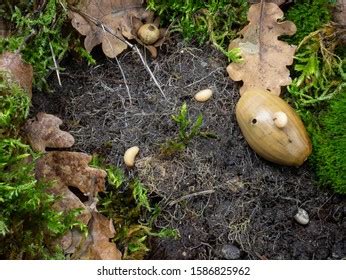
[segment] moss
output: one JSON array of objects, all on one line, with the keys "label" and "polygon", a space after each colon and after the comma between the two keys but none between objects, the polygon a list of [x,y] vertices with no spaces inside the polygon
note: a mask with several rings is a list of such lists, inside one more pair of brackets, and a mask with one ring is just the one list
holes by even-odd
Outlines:
[{"label": "moss", "polygon": [[226,49],[229,41],[235,37],[238,30],[241,27],[247,22],[248,1],[244,0],[210,0],[206,1],[198,0],[194,1],[178,0],[170,0],[166,1],[158,0],[148,0],[148,8],[158,13],[166,24],[172,24],[172,30],[181,32],[186,40],[195,40],[201,44],[207,41],[212,42],[214,46],[228,56]]},{"label": "moss", "polygon": [[147,188],[137,179],[125,175],[122,169],[113,165],[105,164],[103,159],[96,155],[93,158],[91,165],[100,168],[106,169],[107,173],[108,181],[107,191],[99,196],[98,210],[113,220],[114,225],[117,230],[116,235],[113,241],[117,243],[118,248],[123,252],[123,259],[143,259],[149,250],[149,245],[148,241],[149,237],[170,238],[176,238],[180,235],[176,229],[163,228],[157,231],[154,228],[154,223],[157,217],[160,213],[160,209],[158,205],[152,205],[149,196]]},{"label": "moss", "polygon": [[311,161],[315,168],[319,180],[322,184],[331,186],[336,193],[346,194],[346,126],[345,122],[346,118],[346,93],[340,95],[332,101],[327,110],[322,113],[318,119],[319,127],[315,126],[311,131],[314,151]]},{"label": "moss", "polygon": [[26,92],[15,83],[8,83],[7,79],[2,76],[6,73],[0,73],[0,139],[6,136],[7,137],[11,136],[12,137],[17,135],[19,130],[20,126],[26,118],[29,112],[30,99]]},{"label": "moss", "polygon": [[336,2],[333,0],[296,0],[295,2],[287,12],[287,19],[293,21],[297,27],[297,31],[295,35],[290,37],[285,41],[287,41],[293,44],[299,44],[303,38],[312,32],[322,27],[326,23],[330,22],[332,16],[331,11],[332,5]]},{"label": "moss", "polygon": [[34,161],[38,156],[27,146],[18,139],[7,138],[0,140],[0,259],[39,259],[62,258],[61,250],[54,246],[48,246],[53,240],[62,235],[70,228],[81,225],[75,220],[80,211],[72,211],[66,215],[61,212],[54,211],[52,205],[58,199],[46,192],[48,185],[37,182],[35,178],[34,169]]},{"label": "moss", "polygon": [[34,84],[37,88],[41,89],[46,87],[46,77],[55,67],[51,50],[51,46],[55,56],[58,61],[63,57],[68,49],[69,35],[65,33],[63,27],[67,19],[67,14],[59,3],[59,1],[49,0],[41,6],[37,6],[33,0],[25,4],[21,2],[16,3],[16,1],[10,4],[2,5],[6,20],[11,23],[14,31],[10,37],[4,38],[0,38],[0,53],[5,50],[12,51],[20,50],[24,60],[32,65],[34,69]]}]

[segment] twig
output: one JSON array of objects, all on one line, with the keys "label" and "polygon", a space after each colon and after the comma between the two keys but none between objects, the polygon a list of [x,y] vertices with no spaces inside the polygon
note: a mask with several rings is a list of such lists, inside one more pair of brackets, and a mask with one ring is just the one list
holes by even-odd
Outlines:
[{"label": "twig", "polygon": [[170,206],[172,206],[182,201],[193,197],[202,195],[211,194],[215,192],[215,190],[204,190],[206,191],[202,191],[193,193],[186,195],[183,196],[175,200],[170,202],[169,205]]},{"label": "twig", "polygon": [[115,58],[120,70],[123,77],[124,83],[127,90],[128,95],[129,99],[130,105],[132,105],[132,100],[129,87],[128,86],[126,77],[124,72],[117,57],[115,57]]},{"label": "twig", "polygon": [[98,27],[102,28],[102,29],[118,39],[124,43],[138,54],[142,62],[146,69],[149,73],[155,84],[158,88],[163,97],[166,99],[166,97],[162,89],[154,75],[144,58],[137,46],[132,44],[124,38],[123,38],[119,36],[110,28],[102,23],[101,21],[94,17],[90,15],[71,6],[69,6],[70,9],[75,12],[85,17],[94,24]]},{"label": "twig", "polygon": [[59,69],[58,64],[56,60],[53,48],[51,44],[51,42],[49,42],[50,49],[52,54],[52,56],[54,63],[55,69],[58,80],[59,86],[62,87],[62,85],[60,77]]},{"label": "twig", "polygon": [[160,91],[160,92],[165,99],[166,99],[166,97],[162,89],[154,75],[151,70],[147,63],[145,61],[140,51],[136,45],[133,48],[138,54],[143,64],[149,73],[153,80],[155,84],[158,88]]}]

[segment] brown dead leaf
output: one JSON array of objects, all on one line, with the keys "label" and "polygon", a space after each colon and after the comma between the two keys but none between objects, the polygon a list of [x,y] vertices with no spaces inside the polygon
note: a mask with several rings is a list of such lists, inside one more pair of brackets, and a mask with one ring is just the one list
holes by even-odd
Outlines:
[{"label": "brown dead leaf", "polygon": [[19,54],[9,52],[5,52],[0,55],[0,71],[9,72],[9,81],[18,83],[28,94],[31,99],[32,96],[32,89],[33,73],[33,69],[31,65],[26,63],[22,60],[21,55]]},{"label": "brown dead leaf", "polygon": [[263,2],[251,6],[248,15],[249,24],[245,28],[240,31],[242,38],[236,39],[230,43],[229,49],[240,48],[243,62],[237,63],[232,63],[226,68],[232,80],[238,81],[243,80],[244,83],[240,90],[240,94],[251,88],[262,88],[269,91],[273,94],[280,95],[281,87],[291,83],[291,79],[289,75],[289,71],[286,66],[293,64],[293,56],[296,48],[282,41],[278,41],[278,36],[285,35],[292,35],[296,32],[296,28],[293,22],[288,21],[282,22],[277,21],[283,17],[283,11],[275,3],[267,3]]},{"label": "brown dead leaf", "polygon": [[[87,224],[91,217],[90,208],[94,208],[94,204],[96,199],[97,193],[104,191],[106,173],[104,170],[93,168],[88,165],[93,157],[84,153],[60,151],[62,152],[49,152],[39,159],[36,164],[36,179],[48,182],[53,182],[48,191],[56,195],[62,196],[62,199],[58,200],[54,206],[57,210],[66,212],[76,208],[82,208],[83,210],[79,217],[80,222]],[[83,203],[77,195],[70,191],[68,187],[73,187],[78,188],[81,193],[83,193],[87,202]]]},{"label": "brown dead leaf", "polygon": [[[274,3],[278,5],[279,6],[280,6],[286,3],[290,3],[293,1],[291,0],[267,0],[264,2],[273,3]],[[261,2],[261,0],[249,0],[248,2],[251,4],[256,4]]]},{"label": "brown dead leaf", "polygon": [[86,241],[82,243],[79,249],[73,254],[72,258],[75,259],[100,260],[120,260],[122,255],[113,242],[110,242],[110,239],[114,237],[115,231],[112,221],[108,219],[100,213],[94,211],[92,213],[92,217],[89,223],[89,234]]},{"label": "brown dead leaf", "polygon": [[62,123],[62,120],[55,116],[41,112],[36,115],[36,118],[29,119],[26,123],[24,127],[24,131],[28,139],[28,141],[33,150],[39,152],[45,152],[46,147],[51,148],[68,148],[74,145],[74,139],[72,135],[65,131],[61,131],[59,127]]},{"label": "brown dead leaf", "polygon": [[[103,52],[109,57],[114,58],[128,47],[124,40],[124,36],[128,39],[133,39],[132,30],[132,18],[134,17],[143,20],[149,17],[151,13],[143,8],[143,0],[86,0],[77,8],[72,6],[70,13],[71,21],[74,28],[81,34],[86,36],[84,43],[86,50],[89,52],[98,44],[102,43]],[[91,19],[91,18],[96,20],[103,25],[110,29],[115,36],[106,31],[102,26],[97,26]]]}]

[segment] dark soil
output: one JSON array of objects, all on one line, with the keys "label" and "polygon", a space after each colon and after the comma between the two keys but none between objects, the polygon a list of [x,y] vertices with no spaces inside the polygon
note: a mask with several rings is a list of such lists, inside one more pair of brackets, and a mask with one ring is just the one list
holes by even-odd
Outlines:
[{"label": "dark soil", "polygon": [[[151,239],[151,251],[147,257],[151,259],[213,259],[238,258],[240,252],[240,259],[340,259],[346,257],[345,237],[346,221],[346,209],[345,198],[318,187],[313,178],[313,174],[306,162],[301,168],[282,167],[268,162],[260,158],[249,148],[240,131],[235,119],[235,106],[239,98],[238,85],[229,79],[225,69],[227,65],[227,60],[210,46],[197,47],[178,41],[166,45],[159,53],[159,58],[153,61],[148,58],[149,65],[162,87],[165,97],[159,91],[144,68],[136,52],[128,51],[118,58],[126,78],[126,84],[116,61],[105,58],[101,53],[94,53],[98,61],[97,66],[90,66],[70,58],[62,63],[66,69],[61,76],[63,87],[58,87],[54,72],[50,82],[53,93],[34,93],[32,114],[41,111],[57,115],[64,121],[64,128],[75,137],[76,143],[73,150],[102,155],[108,162],[125,168],[122,158],[125,150],[134,145],[141,147],[135,169],[127,170],[129,176],[138,176],[149,189],[153,200],[159,202],[162,212],[156,223],[157,228],[167,227],[179,229],[180,235],[179,239]],[[170,115],[176,114],[184,101],[188,104],[191,119],[195,119],[200,112],[204,118],[202,130],[217,134],[217,139],[194,138],[185,151],[168,159],[163,158],[159,151],[160,144],[177,135],[177,128]],[[215,92],[213,98],[205,103],[198,103],[192,98],[196,92],[209,87]],[[309,213],[310,223],[305,226],[298,224],[293,218],[299,206]]]}]

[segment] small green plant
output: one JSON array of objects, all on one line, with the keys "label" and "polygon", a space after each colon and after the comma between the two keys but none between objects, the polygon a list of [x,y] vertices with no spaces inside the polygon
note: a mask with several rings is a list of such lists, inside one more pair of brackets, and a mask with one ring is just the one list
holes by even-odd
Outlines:
[{"label": "small green plant", "polygon": [[173,120],[178,126],[178,136],[172,139],[167,140],[164,144],[161,145],[160,150],[162,155],[167,156],[171,156],[178,152],[183,151],[192,139],[198,136],[209,138],[218,138],[214,134],[207,132],[202,132],[201,127],[203,123],[203,118],[202,114],[199,114],[196,120],[192,121],[189,117],[187,105],[188,104],[184,103],[183,104],[180,109],[179,114],[171,116]]},{"label": "small green plant", "polygon": [[37,156],[29,147],[17,139],[11,139],[10,138],[0,140],[0,259],[41,259],[60,258],[64,256],[58,247],[52,246],[48,246],[57,238],[63,235],[68,230],[74,227],[82,229],[86,226],[78,222],[75,217],[81,212],[77,209],[68,213],[56,212],[51,206],[59,199],[47,193],[46,190],[49,186],[36,181],[34,171],[34,162]]},{"label": "small green plant", "polygon": [[56,66],[53,59],[54,54],[56,61],[60,61],[65,55],[68,50],[74,50],[91,64],[95,62],[90,55],[80,45],[80,44],[72,30],[64,27],[68,20],[65,1],[48,0],[39,5],[34,1],[5,1],[5,3],[0,5],[0,11],[2,11],[3,19],[10,23],[13,27],[10,37],[0,37],[0,54],[4,51],[19,51],[25,61],[32,65],[34,70],[34,86],[39,89],[47,88],[46,78],[54,70]]},{"label": "small green plant", "polygon": [[148,8],[158,13],[159,15],[167,24],[172,22],[172,31],[177,31],[182,33],[186,40],[196,39],[201,44],[209,40],[214,46],[228,57],[232,59],[233,55],[228,53],[227,48],[229,41],[235,37],[237,30],[247,22],[248,1],[244,0],[207,0],[209,1],[197,0],[193,1],[189,0],[170,0],[166,1],[162,0],[148,0]]},{"label": "small green plant", "polygon": [[164,228],[157,231],[152,228],[155,221],[160,213],[160,209],[157,205],[151,206],[148,196],[148,191],[142,183],[137,179],[131,179],[127,177],[121,169],[113,165],[106,165],[100,157],[94,155],[92,165],[106,169],[108,180],[107,192],[100,195],[99,202],[99,211],[113,220],[116,231],[116,235],[114,239],[118,247],[123,253],[123,259],[143,259],[149,250],[148,245],[148,237],[171,238],[178,238],[178,233],[176,230]]}]

